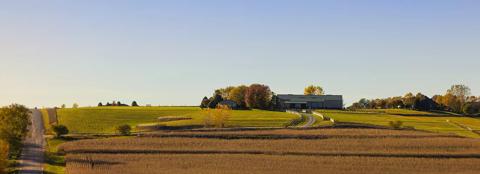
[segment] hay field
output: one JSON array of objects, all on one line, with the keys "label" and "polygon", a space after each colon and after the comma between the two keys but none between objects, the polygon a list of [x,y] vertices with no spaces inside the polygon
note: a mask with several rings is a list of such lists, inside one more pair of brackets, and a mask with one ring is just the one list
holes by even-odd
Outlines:
[{"label": "hay field", "polygon": [[166,132],[146,135],[147,137],[116,138],[87,140],[66,143],[60,147],[60,151],[66,153],[66,171],[71,174],[118,173],[477,173],[480,169],[480,139],[475,139],[413,131],[404,131],[373,129],[335,129],[291,130],[281,130],[243,131],[195,131]]}]

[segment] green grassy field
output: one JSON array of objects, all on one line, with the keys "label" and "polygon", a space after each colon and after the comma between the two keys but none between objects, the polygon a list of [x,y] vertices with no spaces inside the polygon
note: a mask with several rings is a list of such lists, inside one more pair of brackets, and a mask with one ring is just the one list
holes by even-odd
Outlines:
[{"label": "green grassy field", "polygon": [[[59,123],[67,126],[71,133],[114,133],[117,125],[128,124],[134,127],[140,124],[151,123],[156,123],[158,117],[171,116],[179,116],[193,118],[190,120],[183,120],[164,123],[167,126],[182,126],[203,125],[205,116],[201,109],[197,107],[93,107],[89,108],[69,109],[60,109],[57,111]],[[292,119],[299,118],[296,115],[282,112],[278,112],[255,110],[233,110],[227,122],[227,127],[282,127],[289,123]]]},{"label": "green grassy field", "polygon": [[51,174],[61,174],[65,173],[65,161],[64,156],[58,154],[58,146],[63,143],[67,142],[67,140],[61,139],[47,139],[47,144],[46,153],[45,151],[46,162],[44,166],[44,173]]},{"label": "green grassy field", "polygon": [[[328,117],[334,118],[336,122],[347,122],[367,124],[383,126],[389,126],[389,121],[402,121],[404,126],[410,127],[421,130],[432,132],[452,134],[468,137],[480,138],[478,134],[457,125],[459,124],[471,128],[474,130],[480,130],[480,119],[465,117],[455,116],[439,115],[435,113],[396,109],[392,109],[388,110],[372,110],[350,111],[328,110],[317,110],[321,113]],[[409,116],[402,116],[407,115]]]}]

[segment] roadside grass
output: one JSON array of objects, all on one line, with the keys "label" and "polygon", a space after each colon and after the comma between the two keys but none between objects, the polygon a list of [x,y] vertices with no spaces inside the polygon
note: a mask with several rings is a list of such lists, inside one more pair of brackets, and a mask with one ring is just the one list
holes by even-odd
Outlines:
[{"label": "roadside grass", "polygon": [[313,114],[310,114],[316,119],[315,123],[311,126],[314,127],[326,127],[334,125],[334,123],[329,120],[322,120],[325,119],[317,115]]},{"label": "roadside grass", "polygon": [[[346,122],[366,124],[384,126],[389,127],[390,121],[402,121],[405,127],[411,127],[417,130],[429,131],[430,132],[453,134],[466,137],[480,138],[480,135],[451,123],[449,123],[452,121],[469,127],[475,130],[480,130],[480,120],[475,118],[454,116],[426,116],[428,112],[413,111],[407,110],[396,109],[394,110],[380,110],[379,112],[375,112],[375,110],[367,110],[370,112],[366,112],[363,110],[358,112],[354,111],[328,110],[317,110],[326,116],[333,118],[337,122]],[[395,114],[401,114],[408,115],[410,116],[394,115]],[[413,116],[414,112],[421,116]],[[435,115],[435,112],[430,114]]]},{"label": "roadside grass", "polygon": [[[100,133],[107,134],[115,133],[115,127],[119,125],[126,124],[135,127],[140,124],[157,124],[159,117],[174,116],[193,118],[189,120],[183,120],[159,123],[166,126],[183,127],[181,126],[203,126],[206,114],[199,107],[87,107],[89,108],[67,109],[61,109],[57,110],[59,124],[65,125],[69,128],[70,133],[77,134],[85,133],[96,134]],[[231,115],[226,123],[227,127],[284,127],[290,120],[297,118],[297,115],[282,112],[278,112],[257,110],[233,110]]]},{"label": "roadside grass", "polygon": [[65,164],[66,164],[64,155],[60,154],[58,151],[58,147],[62,144],[66,142],[72,141],[71,139],[55,138],[48,138],[47,141],[47,145],[45,154],[45,158],[46,162],[44,166],[44,173],[49,174],[64,174],[65,172]]}]

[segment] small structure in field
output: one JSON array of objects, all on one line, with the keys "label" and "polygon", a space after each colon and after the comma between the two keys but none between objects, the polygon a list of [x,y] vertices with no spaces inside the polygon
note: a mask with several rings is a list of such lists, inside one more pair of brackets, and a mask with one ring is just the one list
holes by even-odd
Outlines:
[{"label": "small structure in field", "polygon": [[341,95],[303,95],[283,94],[282,94],[277,95],[280,105],[282,109],[343,109],[343,96]]}]

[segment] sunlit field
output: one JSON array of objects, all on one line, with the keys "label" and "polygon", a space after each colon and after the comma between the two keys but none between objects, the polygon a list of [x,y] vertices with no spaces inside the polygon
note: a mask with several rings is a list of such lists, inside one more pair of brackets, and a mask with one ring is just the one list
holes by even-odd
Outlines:
[{"label": "sunlit field", "polygon": [[426,112],[414,111],[408,110],[395,109],[391,110],[370,110],[350,111],[328,110],[321,110],[317,111],[328,117],[332,118],[337,122],[345,122],[366,124],[384,126],[389,126],[389,121],[402,121],[404,126],[420,130],[432,132],[453,134],[468,137],[480,138],[479,134],[474,132],[480,130],[480,120],[476,118],[456,116]]},{"label": "sunlit field", "polygon": [[[175,127],[188,126],[204,126],[205,113],[198,107],[93,107],[91,108],[67,109],[61,109],[57,110],[59,123],[65,125],[70,129],[71,133],[115,133],[115,127],[124,124],[128,124],[134,127],[140,124],[157,124],[158,117],[175,116],[179,116],[191,118],[191,120],[184,120],[162,123],[162,125]],[[254,110],[233,110],[226,124],[227,127],[284,127],[289,124],[292,120],[298,118],[297,115],[281,112]]]}]

